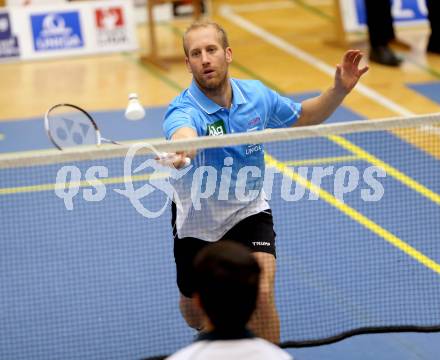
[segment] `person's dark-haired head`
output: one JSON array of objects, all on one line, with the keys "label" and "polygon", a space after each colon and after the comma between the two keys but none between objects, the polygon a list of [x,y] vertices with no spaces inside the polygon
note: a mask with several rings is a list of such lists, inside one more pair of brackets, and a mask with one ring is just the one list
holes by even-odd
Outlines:
[{"label": "person's dark-haired head", "polygon": [[195,259],[196,287],[196,294],[199,298],[200,304],[216,331],[229,333],[244,330],[256,307],[259,286],[260,268],[255,258],[245,246],[231,241],[219,241],[208,246],[201,251]]}]

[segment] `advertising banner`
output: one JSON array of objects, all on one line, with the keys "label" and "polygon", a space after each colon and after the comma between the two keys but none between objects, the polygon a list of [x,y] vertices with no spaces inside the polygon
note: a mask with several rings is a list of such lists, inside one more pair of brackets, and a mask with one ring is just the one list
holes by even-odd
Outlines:
[{"label": "advertising banner", "polygon": [[138,46],[136,34],[133,3],[121,0],[114,0],[110,1],[99,1],[64,3],[36,6],[14,6],[0,10],[0,60],[22,60],[61,57],[76,55],[85,55],[110,52],[130,51],[137,50]]}]

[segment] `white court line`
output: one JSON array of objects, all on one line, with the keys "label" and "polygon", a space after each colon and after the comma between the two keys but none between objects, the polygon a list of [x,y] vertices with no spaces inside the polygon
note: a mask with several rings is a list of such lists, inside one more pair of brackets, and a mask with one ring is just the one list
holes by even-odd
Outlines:
[{"label": "white court line", "polygon": [[[296,7],[297,5],[294,1],[284,0],[282,1],[274,1],[254,3],[247,4],[233,5],[228,5],[231,9],[237,12],[254,12],[261,11],[282,9]],[[309,0],[308,5],[318,6],[321,5],[331,5],[331,0]]]},{"label": "white court line", "polygon": [[434,134],[440,137],[440,128],[438,127],[436,127],[428,125],[422,127],[421,130],[428,132],[432,134]]},{"label": "white court line", "polygon": [[249,4],[231,5],[231,9],[232,9],[237,12],[250,12],[261,11],[281,9],[296,7],[296,4],[290,1],[273,1],[271,2],[255,3]]},{"label": "white court line", "polygon": [[[251,33],[261,38],[276,47],[316,68],[329,76],[334,77],[335,71],[335,67],[330,66],[319,59],[300,49],[292,45],[286,41],[261,28],[237,14],[233,10],[230,6],[224,5],[220,7],[220,15]],[[387,98],[383,96],[379,93],[365,85],[358,83],[354,89],[356,91],[397,114],[404,116],[413,116],[417,114],[407,109]],[[430,126],[422,128],[423,131],[438,135],[437,129]]]}]

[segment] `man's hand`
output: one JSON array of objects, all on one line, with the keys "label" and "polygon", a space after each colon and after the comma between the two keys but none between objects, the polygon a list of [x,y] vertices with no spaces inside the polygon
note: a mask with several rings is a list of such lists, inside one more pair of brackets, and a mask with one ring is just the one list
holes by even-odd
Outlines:
[{"label": "man's hand", "polygon": [[174,162],[173,160],[173,164],[176,169],[180,169],[185,167],[189,165],[192,158],[194,158],[195,154],[196,153],[192,153],[181,151],[177,152],[176,151],[176,156]]},{"label": "man's hand", "polygon": [[369,67],[367,66],[359,69],[359,64],[363,56],[362,52],[359,50],[348,50],[344,55],[342,60],[342,64],[338,64],[336,67],[335,80],[335,90],[345,95],[349,93],[355,86],[361,77],[368,71]]},{"label": "man's hand", "polygon": [[156,153],[156,155],[155,160],[159,163],[164,166],[173,167],[177,169],[180,169],[189,166],[191,163],[191,159],[189,156],[189,154],[183,151],[178,151],[180,152],[172,153]]},{"label": "man's hand", "polygon": [[302,113],[299,119],[294,126],[303,126],[320,124],[332,114],[342,102],[347,94],[353,89],[363,74],[368,71],[368,65],[360,69],[359,64],[363,56],[360,50],[349,50],[344,55],[342,63],[337,65],[335,75],[334,86],[316,97],[304,100],[302,103]]},{"label": "man's hand", "polygon": [[[195,149],[190,151],[177,151],[175,155],[175,159],[172,160],[173,165],[176,169],[180,169],[188,166],[188,158],[193,159],[196,155]],[[171,137],[172,140],[188,139],[197,138],[197,133],[194,128],[186,127],[182,127],[177,130]]]}]

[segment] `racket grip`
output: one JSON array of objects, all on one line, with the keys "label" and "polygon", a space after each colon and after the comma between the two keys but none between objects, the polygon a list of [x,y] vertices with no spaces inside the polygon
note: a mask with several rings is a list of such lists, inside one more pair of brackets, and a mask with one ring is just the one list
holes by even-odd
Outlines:
[{"label": "racket grip", "polygon": [[[181,157],[174,153],[159,153],[158,156],[158,162],[166,166],[172,166],[174,162],[175,161],[181,159],[179,158]],[[185,157],[183,167],[187,167],[191,164],[191,160],[189,157]]]},{"label": "racket grip", "polygon": [[184,166],[182,167],[186,167],[190,165],[191,163],[191,159],[189,157],[185,157],[184,160]]}]

